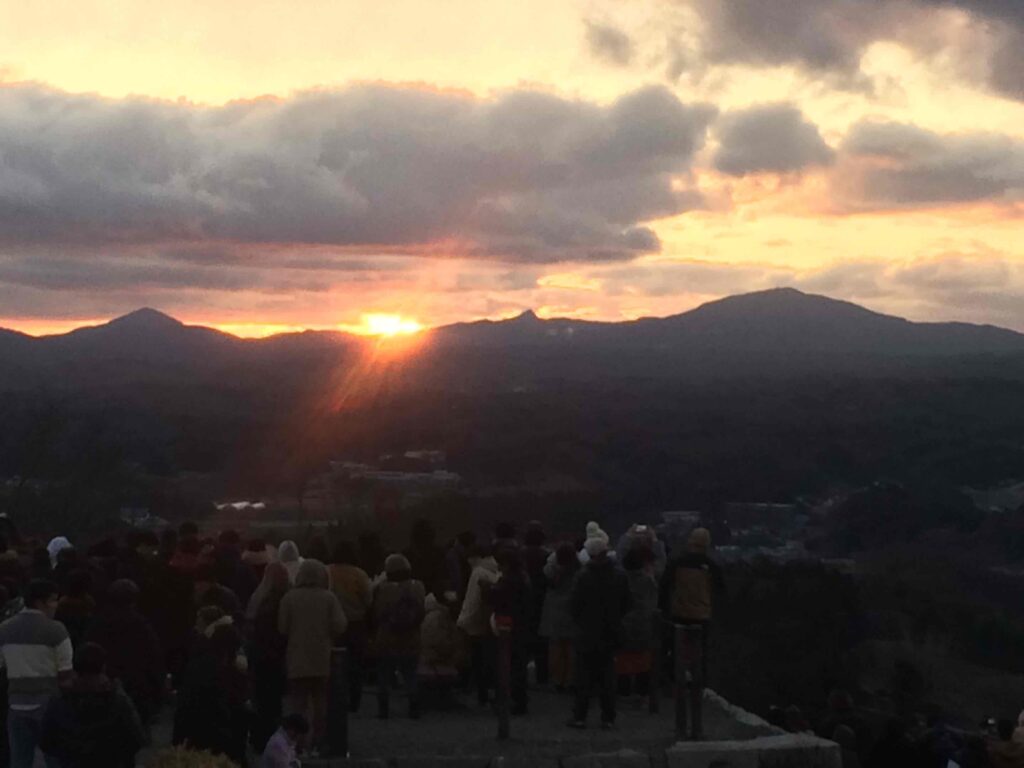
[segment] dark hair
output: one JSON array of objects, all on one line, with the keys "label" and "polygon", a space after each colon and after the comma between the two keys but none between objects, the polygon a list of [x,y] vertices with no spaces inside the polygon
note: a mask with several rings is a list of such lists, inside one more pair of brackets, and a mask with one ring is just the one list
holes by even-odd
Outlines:
[{"label": "dark hair", "polygon": [[101,645],[91,642],[86,642],[75,651],[74,656],[73,669],[79,675],[85,676],[102,674],[105,669],[107,658],[107,653]]},{"label": "dark hair", "polygon": [[92,590],[92,574],[88,570],[81,568],[77,568],[69,573],[66,583],[66,595],[74,597],[81,597],[86,595]]},{"label": "dark hair", "polygon": [[26,605],[30,608],[35,608],[38,604],[47,602],[50,598],[58,595],[59,591],[57,585],[52,581],[45,579],[33,579],[29,584],[26,596]]},{"label": "dark hair", "polygon": [[184,539],[191,537],[198,538],[199,532],[198,524],[188,521],[180,524],[178,531],[180,537]]},{"label": "dark hair", "polygon": [[325,564],[329,559],[329,555],[327,543],[322,536],[314,536],[309,542],[305,550],[306,559],[315,559]]},{"label": "dark hair", "polygon": [[284,730],[292,732],[298,735],[306,735],[309,731],[309,724],[306,717],[298,713],[292,713],[285,716],[282,720],[282,726]]},{"label": "dark hair", "polygon": [[332,560],[332,564],[345,565],[354,565],[356,560],[354,547],[351,541],[346,540],[342,540],[337,542],[334,548]]},{"label": "dark hair", "polygon": [[635,571],[641,569],[655,559],[653,552],[646,545],[629,549],[623,558],[622,564],[624,569],[628,571]]},{"label": "dark hair", "polygon": [[127,579],[118,579],[111,584],[106,592],[111,605],[121,608],[130,608],[134,606],[139,598],[140,592],[139,588],[134,581]]},{"label": "dark hair", "polygon": [[546,535],[541,524],[537,521],[530,523],[524,537],[524,542],[526,546],[535,547],[539,547],[544,545],[546,540]]},{"label": "dark hair", "polygon": [[233,663],[242,645],[242,637],[232,624],[224,624],[215,629],[210,639],[210,646],[215,657],[222,663]]},{"label": "dark hair", "polygon": [[577,551],[573,544],[567,543],[562,543],[556,550],[556,562],[558,566],[564,569],[576,569],[579,565],[579,560]]},{"label": "dark hair", "polygon": [[198,539],[195,535],[185,535],[180,540],[178,544],[178,548],[183,554],[194,555],[198,555],[201,549],[200,543]]}]

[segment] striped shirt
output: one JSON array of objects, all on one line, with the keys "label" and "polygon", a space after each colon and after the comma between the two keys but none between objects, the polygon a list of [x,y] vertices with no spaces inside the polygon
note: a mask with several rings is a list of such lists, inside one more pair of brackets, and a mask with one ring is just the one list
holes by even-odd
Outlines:
[{"label": "striped shirt", "polygon": [[7,669],[9,682],[9,705],[12,710],[34,710],[46,704],[51,698],[59,693],[58,679],[60,674],[69,672],[72,668],[73,653],[71,641],[63,624],[48,617],[38,610],[25,609],[0,625],[0,664]]}]

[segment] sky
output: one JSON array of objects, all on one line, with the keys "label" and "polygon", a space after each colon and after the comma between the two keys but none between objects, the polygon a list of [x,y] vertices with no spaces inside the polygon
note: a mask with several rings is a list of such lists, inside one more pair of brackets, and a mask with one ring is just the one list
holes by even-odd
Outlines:
[{"label": "sky", "polygon": [[247,336],[301,328],[366,328],[383,315],[426,326],[521,313],[612,320],[677,313],[722,296],[784,285],[918,320],[961,320],[1024,329],[1024,3],[1016,0],[521,0],[512,1],[179,0],[174,3],[115,0],[0,0],[0,326],[40,335],[100,322],[143,306]]}]

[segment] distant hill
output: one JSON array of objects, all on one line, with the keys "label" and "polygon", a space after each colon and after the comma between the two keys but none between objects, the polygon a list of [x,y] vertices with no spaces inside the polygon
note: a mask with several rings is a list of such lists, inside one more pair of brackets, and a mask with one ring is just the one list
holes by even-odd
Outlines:
[{"label": "distant hill", "polygon": [[[1006,329],[960,323],[917,323],[871,311],[851,303],[783,288],[725,298],[673,316],[616,323],[540,318],[530,311],[508,320],[461,323],[430,330],[403,362],[395,380],[409,387],[512,389],[541,386],[548,381],[590,382],[603,379],[785,376],[828,373],[889,374],[940,365],[969,373],[975,363],[988,370],[1000,359],[1024,360],[1024,335]],[[370,354],[376,342],[348,334],[327,332],[290,333],[262,339],[243,339],[205,327],[187,325],[148,307],[103,324],[60,335],[36,338],[0,330],[0,386],[103,387],[105,383],[168,380],[235,382],[253,377],[297,377]]]}]

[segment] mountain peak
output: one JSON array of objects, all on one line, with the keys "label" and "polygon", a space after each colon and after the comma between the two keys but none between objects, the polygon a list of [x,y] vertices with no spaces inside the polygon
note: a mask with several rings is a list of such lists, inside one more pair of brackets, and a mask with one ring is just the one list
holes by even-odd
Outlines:
[{"label": "mountain peak", "polygon": [[515,317],[511,319],[512,322],[525,324],[528,323],[533,323],[540,322],[540,319],[532,309],[525,310]]},{"label": "mountain peak", "polygon": [[153,308],[144,307],[111,320],[107,325],[116,326],[154,329],[183,327],[183,323],[172,317]]}]

